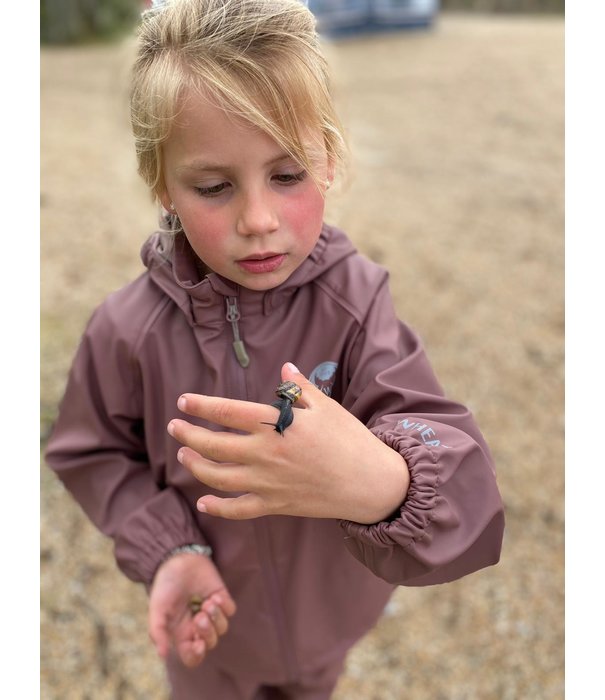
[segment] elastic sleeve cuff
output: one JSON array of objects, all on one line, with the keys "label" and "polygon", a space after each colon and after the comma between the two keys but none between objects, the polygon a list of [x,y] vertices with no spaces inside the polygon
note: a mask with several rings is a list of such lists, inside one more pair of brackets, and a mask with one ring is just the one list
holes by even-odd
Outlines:
[{"label": "elastic sleeve cuff", "polygon": [[174,489],[168,488],[160,492],[121,524],[120,533],[115,538],[115,555],[119,567],[131,580],[143,582],[147,585],[151,584],[157,568],[169,552],[177,547],[191,544],[208,545],[200,530],[189,507]]},{"label": "elastic sleeve cuff", "polygon": [[410,478],[409,488],[404,501],[399,508],[388,520],[368,525],[341,519],[340,524],[347,536],[374,547],[406,547],[424,538],[439,509],[440,500],[438,493],[440,482],[437,460],[433,452],[423,444],[410,436],[394,434],[390,432],[372,431],[387,445],[401,454],[408,467]]}]

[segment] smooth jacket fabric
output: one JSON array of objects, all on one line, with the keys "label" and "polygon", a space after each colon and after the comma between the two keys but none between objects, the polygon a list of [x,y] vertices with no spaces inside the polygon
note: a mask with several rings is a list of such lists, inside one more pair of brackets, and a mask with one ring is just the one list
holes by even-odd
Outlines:
[{"label": "smooth jacket fabric", "polygon": [[[95,311],[78,349],[46,455],[48,462],[97,527],[114,540],[117,565],[131,579],[149,585],[160,560],[174,547],[188,543],[210,544],[217,566],[238,606],[228,633],[204,663],[255,675],[279,684],[337,659],[374,625],[395,585],[420,586],[450,581],[499,561],[504,523],[503,510],[490,453],[468,409],[444,397],[417,336],[397,319],[388,288],[387,271],[358,254],[344,233],[326,224],[311,255],[283,285],[266,292],[249,291],[213,273],[202,277],[186,237],[178,234],[169,256],[163,249],[162,236],[157,232],[145,244],[141,254],[148,270],[132,283],[113,294]],[[197,513],[196,498],[213,490],[198,482],[175,458],[180,445],[167,434],[166,425],[179,414],[175,401],[186,391],[271,404],[283,362],[291,361],[323,391],[342,404],[407,461],[412,481],[406,499],[387,521],[369,525],[337,520],[271,516],[245,521],[231,521]],[[249,367],[241,367],[232,346],[238,332],[250,358]],[[239,320],[227,319],[228,307],[239,310]]]}]

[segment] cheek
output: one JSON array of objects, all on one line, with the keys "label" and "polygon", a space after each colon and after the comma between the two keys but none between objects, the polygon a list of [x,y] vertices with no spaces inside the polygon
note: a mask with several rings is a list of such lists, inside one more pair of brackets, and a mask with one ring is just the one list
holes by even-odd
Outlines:
[{"label": "cheek", "polygon": [[297,198],[292,199],[288,204],[285,214],[290,229],[296,233],[298,237],[308,239],[317,238],[320,232],[324,214],[325,204],[324,199],[316,189],[313,193]]},{"label": "cheek", "polygon": [[225,233],[228,229],[228,223],[224,214],[219,212],[207,211],[202,216],[194,210],[187,216],[182,218],[181,221],[186,234],[193,246],[198,245],[209,250],[219,246],[225,237]]}]

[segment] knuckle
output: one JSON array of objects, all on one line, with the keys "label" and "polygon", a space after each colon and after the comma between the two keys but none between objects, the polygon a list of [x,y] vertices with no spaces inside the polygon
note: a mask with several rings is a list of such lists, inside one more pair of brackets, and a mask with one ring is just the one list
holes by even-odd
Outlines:
[{"label": "knuckle", "polygon": [[209,436],[202,441],[199,446],[199,453],[203,456],[209,459],[216,460],[218,459],[218,449],[215,438],[213,436]]},{"label": "knuckle", "polygon": [[234,520],[245,520],[250,517],[249,511],[243,503],[239,503],[237,498],[232,501],[231,507],[231,512],[230,517]]},{"label": "knuckle", "polygon": [[213,481],[213,486],[217,489],[224,492],[230,491],[231,489],[230,479],[223,473],[219,472],[216,477]]},{"label": "knuckle", "polygon": [[225,433],[214,433],[205,439],[200,453],[206,458],[218,463],[227,462],[240,462],[241,449],[234,445],[230,436]]},{"label": "knuckle", "polygon": [[222,424],[230,422],[233,416],[233,407],[230,403],[225,401],[221,401],[214,406],[213,413],[213,417],[217,423]]},{"label": "knuckle", "polygon": [[263,504],[258,509],[258,514],[263,516],[270,515],[274,515],[279,514],[279,509],[273,498],[265,498]]},{"label": "knuckle", "polygon": [[266,510],[268,510],[268,514],[272,515],[276,515],[285,514],[289,512],[287,506],[286,501],[280,501],[282,502],[272,504],[271,508]]}]

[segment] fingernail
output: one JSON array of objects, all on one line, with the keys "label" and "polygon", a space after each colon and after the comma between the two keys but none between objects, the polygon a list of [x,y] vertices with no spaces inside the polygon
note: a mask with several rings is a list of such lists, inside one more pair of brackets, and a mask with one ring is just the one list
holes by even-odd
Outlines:
[{"label": "fingernail", "polygon": [[177,406],[181,411],[185,411],[187,405],[187,401],[185,397],[186,396],[180,396],[177,402]]},{"label": "fingernail", "polygon": [[170,422],[167,427],[167,431],[169,435],[174,436],[174,426],[173,422]]},{"label": "fingernail", "polygon": [[198,511],[203,513],[207,512],[207,509],[204,503],[200,501],[197,502],[197,507]]},{"label": "fingernail", "polygon": [[286,364],[289,370],[293,372],[300,373],[298,369],[293,363],[290,362],[286,363]]},{"label": "fingernail", "polygon": [[184,457],[184,452],[182,448],[177,452],[177,460],[181,463],[183,463]]}]

